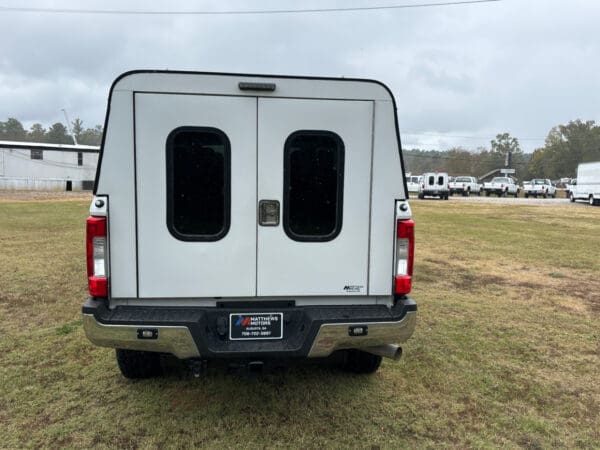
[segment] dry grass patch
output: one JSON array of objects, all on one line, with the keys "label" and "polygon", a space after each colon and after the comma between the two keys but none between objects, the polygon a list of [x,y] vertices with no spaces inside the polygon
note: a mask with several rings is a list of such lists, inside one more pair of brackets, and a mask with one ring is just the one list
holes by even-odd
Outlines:
[{"label": "dry grass patch", "polygon": [[160,379],[132,382],[120,377],[111,350],[94,347],[85,340],[80,320],[80,305],[85,296],[84,225],[88,202],[0,202],[0,430],[3,447],[108,447],[115,448],[262,447],[411,448],[454,447],[599,447],[600,414],[598,276],[600,269],[600,209],[581,205],[556,208],[447,202],[413,202],[418,241],[414,295],[419,305],[419,321],[415,337],[408,342],[401,363],[386,362],[374,377],[356,377],[313,363],[295,363],[288,372],[251,380],[214,370],[195,380],[171,360],[168,375]]}]

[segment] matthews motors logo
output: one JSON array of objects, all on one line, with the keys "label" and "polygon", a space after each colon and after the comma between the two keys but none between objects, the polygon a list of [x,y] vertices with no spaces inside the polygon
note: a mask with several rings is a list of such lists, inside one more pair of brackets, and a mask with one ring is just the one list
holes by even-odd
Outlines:
[{"label": "matthews motors logo", "polygon": [[247,326],[251,325],[251,318],[249,317],[239,316],[238,320],[236,321],[235,326]]},{"label": "matthews motors logo", "polygon": [[361,291],[363,288],[363,286],[359,285],[345,285],[343,288],[343,289],[346,293],[355,292],[361,292]]}]

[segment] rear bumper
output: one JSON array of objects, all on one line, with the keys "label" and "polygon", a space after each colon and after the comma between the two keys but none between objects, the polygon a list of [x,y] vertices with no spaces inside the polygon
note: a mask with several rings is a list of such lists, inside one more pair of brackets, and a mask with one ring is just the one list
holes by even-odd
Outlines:
[{"label": "rear bumper", "polygon": [[[115,348],[171,353],[181,359],[196,358],[282,358],[325,357],[337,350],[351,348],[363,348],[389,344],[402,344],[413,334],[416,323],[416,303],[410,298],[399,298],[393,308],[382,305],[297,307],[289,304],[263,303],[228,305],[223,301],[223,307],[212,308],[119,306],[112,310],[108,309],[104,300],[91,298],[83,305],[83,323],[85,332],[89,340],[96,345]],[[283,312],[284,331],[282,339],[265,341],[233,341],[228,339],[228,313],[258,312],[275,311]],[[349,327],[365,327],[368,333],[363,336],[350,336]],[[153,338],[141,338],[141,330],[151,330]]]},{"label": "rear bumper", "polygon": [[426,196],[438,196],[450,194],[448,193],[451,191],[447,190],[439,190],[427,189],[423,189],[425,190],[421,190],[420,194],[421,193]]}]

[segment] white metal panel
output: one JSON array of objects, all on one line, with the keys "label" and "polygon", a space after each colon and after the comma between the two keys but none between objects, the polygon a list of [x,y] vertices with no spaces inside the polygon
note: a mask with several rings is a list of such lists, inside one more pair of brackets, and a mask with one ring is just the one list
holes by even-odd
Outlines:
[{"label": "white metal panel", "polygon": [[258,227],[257,295],[262,296],[292,295],[297,296],[320,295],[363,295],[367,292],[369,216],[373,105],[372,101],[352,101],[260,98],[258,110],[258,187],[259,199],[280,200],[283,212],[284,143],[291,133],[300,130],[328,130],[340,135],[345,147],[343,209],[343,224],[340,234],[331,242],[297,242],[287,236],[283,228],[283,220],[278,227]]},{"label": "white metal panel", "polygon": [[125,92],[116,92],[112,94],[110,118],[106,129],[105,144],[105,151],[103,157],[101,174],[97,188],[96,195],[108,195],[110,199],[109,219],[110,287],[110,296],[117,298],[132,298],[137,296],[136,269],[137,271],[136,258],[135,202],[133,134],[133,94]]},{"label": "white metal panel", "polygon": [[326,98],[335,99],[391,100],[390,92],[381,84],[370,80],[332,79],[321,79],[297,77],[287,77],[269,76],[261,77],[250,75],[203,73],[153,72],[128,73],[115,84],[114,91],[152,91],[173,92],[194,94],[198,93],[220,95],[257,96],[257,91],[241,91],[237,85],[241,82],[276,83],[276,89],[272,92],[259,92],[264,97]]},{"label": "white metal panel", "polygon": [[406,199],[403,183],[403,168],[401,167],[397,141],[393,107],[393,103],[388,101],[377,101],[376,105],[374,130],[373,175],[370,241],[369,288],[369,295],[392,295],[393,259],[393,247],[395,240],[395,199]]},{"label": "white metal panel", "polygon": [[[194,95],[142,94],[135,94],[138,229],[139,296],[143,298],[206,297],[248,296],[255,294],[256,244],[256,98]],[[214,127],[224,132],[231,142],[231,225],[226,237],[214,242],[186,242],[178,240],[169,233],[166,221],[166,138],[171,131],[182,126]]]}]

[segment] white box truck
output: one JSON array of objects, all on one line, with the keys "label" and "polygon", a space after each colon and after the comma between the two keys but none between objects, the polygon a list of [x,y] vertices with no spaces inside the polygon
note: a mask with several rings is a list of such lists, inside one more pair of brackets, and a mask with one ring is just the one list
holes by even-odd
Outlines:
[{"label": "white box truck", "polygon": [[115,348],[118,365],[125,378],[143,378],[160,374],[160,353],[170,353],[196,367],[220,358],[255,368],[275,359],[327,357],[336,351],[346,368],[363,374],[376,371],[383,357],[400,358],[402,345],[414,332],[417,306],[410,296],[414,255],[414,229],[404,176],[394,97],[382,83],[366,80],[158,71],[135,71],[122,74],[111,87],[94,193],[87,222],[87,265],[90,296],[83,306],[83,322],[86,335],[94,344]]},{"label": "white box truck", "polygon": [[587,163],[582,163],[578,165],[576,183],[570,190],[569,197],[571,202],[575,202],[575,200],[585,200],[591,205],[600,205],[600,162],[589,162]]}]

